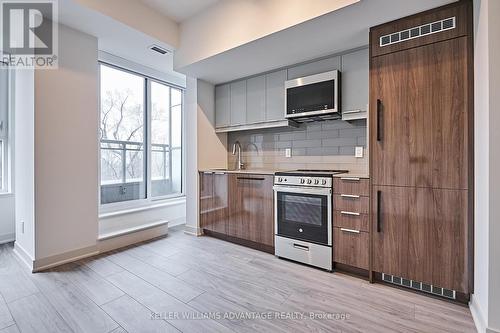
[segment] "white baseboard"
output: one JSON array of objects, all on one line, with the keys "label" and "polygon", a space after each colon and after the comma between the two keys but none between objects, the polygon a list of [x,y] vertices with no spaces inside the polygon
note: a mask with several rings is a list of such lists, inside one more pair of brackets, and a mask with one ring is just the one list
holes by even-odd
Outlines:
[{"label": "white baseboard", "polygon": [[469,307],[478,333],[500,333],[500,331],[488,327],[486,321],[485,323],[483,312],[479,304],[473,294],[472,296],[471,294],[471,300],[469,304]]},{"label": "white baseboard", "polygon": [[11,233],[7,234],[4,234],[0,235],[0,245],[2,244],[9,243],[15,241],[15,233]]},{"label": "white baseboard", "polygon": [[200,228],[187,225],[185,225],[184,232],[186,234],[190,235],[199,236],[203,235],[203,229]]},{"label": "white baseboard", "polygon": [[101,253],[106,252],[138,243],[144,241],[167,235],[168,232],[169,222],[164,222],[138,230],[130,231],[118,235],[110,236],[104,239],[98,240],[96,245],[70,251],[61,254],[34,260],[18,243],[14,243],[14,252],[17,256],[29,269],[33,273],[38,272],[81,259],[97,255]]},{"label": "white baseboard", "polygon": [[33,265],[33,272],[39,272],[45,270],[68,263],[99,254],[96,244],[88,247],[82,248],[51,256],[39,259],[35,259]]},{"label": "white baseboard", "polygon": [[14,248],[13,252],[22,263],[25,264],[30,271],[33,271],[33,266],[34,262],[33,258],[29,254],[23,247],[18,244],[20,243],[15,242],[14,244]]}]

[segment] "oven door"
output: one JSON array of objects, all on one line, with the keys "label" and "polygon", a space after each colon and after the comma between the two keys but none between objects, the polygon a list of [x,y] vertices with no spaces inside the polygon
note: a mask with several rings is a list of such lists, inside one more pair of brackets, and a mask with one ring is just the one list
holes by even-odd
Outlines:
[{"label": "oven door", "polygon": [[327,188],[314,188],[283,186],[274,186],[275,196],[275,225],[276,235],[330,246],[332,245],[332,198],[331,189]]}]

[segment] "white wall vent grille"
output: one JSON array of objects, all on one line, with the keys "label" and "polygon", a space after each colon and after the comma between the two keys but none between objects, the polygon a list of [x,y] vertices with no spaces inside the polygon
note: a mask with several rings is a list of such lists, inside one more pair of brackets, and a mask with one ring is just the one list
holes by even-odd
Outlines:
[{"label": "white wall vent grille", "polygon": [[453,29],[456,27],[456,17],[449,18],[426,24],[397,32],[386,35],[380,37],[380,47],[388,46],[394,44],[404,42],[413,39]]},{"label": "white wall vent grille", "polygon": [[454,300],[456,299],[456,291],[434,286],[420,282],[399,277],[383,273],[382,274],[382,280],[389,283],[405,287],[424,292]]}]

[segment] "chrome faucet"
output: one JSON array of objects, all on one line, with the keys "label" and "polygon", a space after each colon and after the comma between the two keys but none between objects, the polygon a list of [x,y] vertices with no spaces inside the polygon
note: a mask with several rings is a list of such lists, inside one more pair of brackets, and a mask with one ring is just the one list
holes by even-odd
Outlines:
[{"label": "chrome faucet", "polygon": [[242,163],[241,156],[241,145],[239,141],[237,141],[233,144],[232,155],[236,155],[236,151],[238,155],[237,158],[237,168],[238,170],[242,170],[244,167],[244,163]]}]

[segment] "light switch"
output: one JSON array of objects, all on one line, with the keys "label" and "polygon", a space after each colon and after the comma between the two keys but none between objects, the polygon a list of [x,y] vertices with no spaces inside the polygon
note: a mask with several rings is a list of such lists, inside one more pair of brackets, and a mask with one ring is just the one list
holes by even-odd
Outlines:
[{"label": "light switch", "polygon": [[362,158],[363,156],[363,147],[355,147],[355,157],[358,158]]},{"label": "light switch", "polygon": [[291,158],[292,152],[291,153],[291,148],[286,148],[285,151],[285,157],[287,158]]}]

